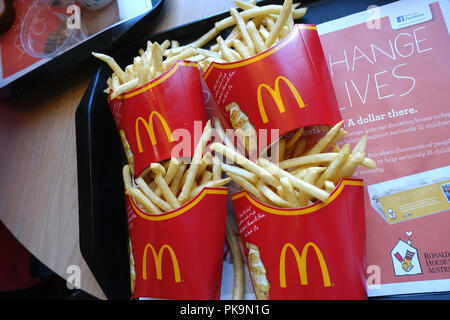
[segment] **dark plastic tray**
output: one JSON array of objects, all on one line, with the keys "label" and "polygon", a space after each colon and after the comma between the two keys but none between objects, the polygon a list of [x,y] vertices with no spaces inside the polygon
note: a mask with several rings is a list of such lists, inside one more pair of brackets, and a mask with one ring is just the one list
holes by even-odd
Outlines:
[{"label": "dark plastic tray", "polygon": [[[79,106],[76,115],[79,205],[80,246],[82,254],[107,297],[111,299],[124,299],[130,297],[130,288],[127,246],[128,236],[121,170],[125,159],[120,140],[103,91],[106,85],[106,79],[112,74],[107,66],[102,66],[97,72]],[[138,49],[144,46],[148,40],[161,42],[166,39],[174,39],[187,43],[192,42],[211,29],[215,22],[230,15],[226,12],[209,18],[191,23],[148,37],[112,53],[119,64],[126,65],[132,62],[133,57],[137,55]],[[317,24],[342,17],[365,10],[370,5],[382,5],[393,1],[374,0],[362,1],[343,0],[339,1],[325,0],[321,1],[301,1],[310,8],[301,23]],[[417,295],[419,299],[446,297],[443,295]],[[283,1],[262,1],[261,4],[280,3]],[[401,299],[412,299],[412,295],[397,297]]]},{"label": "dark plastic tray", "polygon": [[136,36],[139,36],[138,30],[140,25],[144,24],[148,25],[154,15],[158,13],[162,6],[164,0],[151,0],[152,4],[152,9],[142,14],[118,24],[103,31],[50,60],[13,81],[5,84],[0,84],[0,99],[7,99],[14,98],[26,90],[35,89],[39,86],[54,80],[79,68],[93,62],[91,58],[91,52],[109,52],[124,45],[128,41],[137,40]]}]

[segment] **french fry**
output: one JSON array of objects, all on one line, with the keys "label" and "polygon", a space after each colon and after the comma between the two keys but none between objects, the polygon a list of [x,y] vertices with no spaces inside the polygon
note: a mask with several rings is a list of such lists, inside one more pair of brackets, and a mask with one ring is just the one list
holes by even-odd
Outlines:
[{"label": "french fry", "polygon": [[166,173],[166,169],[159,163],[152,163],[150,166],[151,171],[155,173],[156,174],[160,174],[164,176]]},{"label": "french fry", "polygon": [[333,146],[333,147],[331,151],[332,152],[338,153],[341,149],[337,143]]},{"label": "french fry", "polygon": [[176,208],[172,206],[167,202],[165,201],[155,194],[143,179],[143,178],[140,177],[135,180],[136,183],[147,198],[151,201],[162,210],[167,212],[172,210]]},{"label": "french fry", "polygon": [[210,152],[207,152],[202,158],[198,167],[198,169],[196,175],[196,179],[203,174],[203,173],[208,165],[211,164],[212,160],[212,157]]},{"label": "french fry", "polygon": [[203,185],[207,183],[207,182],[211,180],[213,175],[211,171],[205,170],[202,174],[201,179],[199,185]]},{"label": "french fry", "polygon": [[289,203],[291,208],[295,208],[300,207],[300,204],[293,188],[292,185],[287,177],[282,177],[280,180],[281,185],[285,195],[286,199]]},{"label": "french fry", "polygon": [[221,162],[221,166],[222,170],[228,174],[232,173],[231,174],[239,176],[245,179],[254,184],[258,181],[258,176],[252,172],[249,171],[245,169],[235,166],[229,165]]},{"label": "french fry", "polygon": [[219,120],[218,119],[214,119],[214,127],[217,133],[222,141],[226,146],[230,148],[234,148],[234,145],[230,140],[226,134]]},{"label": "french fry", "polygon": [[265,42],[265,47],[270,48],[275,42],[275,41],[278,37],[283,27],[286,23],[292,11],[292,0],[285,0],[282,7],[281,12],[274,26],[271,30],[267,39]]},{"label": "french fry", "polygon": [[323,150],[326,151],[336,146],[337,142],[341,140],[348,132],[342,128],[340,128],[334,137],[326,146]]},{"label": "french fry", "polygon": [[345,144],[340,151],[333,160],[332,160],[327,168],[320,177],[317,181],[316,184],[319,188],[323,188],[324,186],[325,181],[329,180],[330,182],[333,177],[337,175],[338,172],[344,164],[350,154],[350,146],[349,144]]},{"label": "french fry", "polygon": [[167,39],[165,40],[161,43],[161,47],[164,51],[165,50],[171,46],[173,47],[173,43],[174,45],[173,40],[171,43],[171,41]]},{"label": "french fry", "polygon": [[375,161],[369,158],[364,158],[361,164],[363,166],[368,168],[373,169],[377,168],[376,163]]},{"label": "french fry", "polygon": [[155,181],[158,187],[160,188],[163,195],[169,204],[175,209],[181,206],[181,204],[180,203],[171,190],[163,177],[159,172],[156,176]]},{"label": "french fry", "polygon": [[230,13],[233,18],[243,40],[247,47],[250,52],[251,55],[255,55],[256,51],[255,52],[255,47],[251,38],[247,30],[247,27],[245,22],[241,15],[240,15],[236,9],[232,8],[230,8]]},{"label": "french fry", "polygon": [[264,167],[271,173],[279,178],[283,177],[287,177],[293,185],[296,188],[307,193],[312,196],[324,202],[328,201],[329,194],[325,191],[294,176],[288,172],[283,170],[279,167],[266,159],[258,158],[257,163]]},{"label": "french fry", "polygon": [[341,121],[334,126],[314,145],[312,149],[307,152],[308,155],[315,154],[317,154],[325,150],[328,145],[333,139],[341,127],[343,123],[343,121]]},{"label": "french fry", "polygon": [[232,40],[236,39],[240,37],[240,34],[237,26],[235,26],[228,35],[225,40],[226,41]]},{"label": "french fry", "polygon": [[299,139],[295,145],[295,148],[293,153],[292,158],[296,158],[299,157],[305,152],[306,148],[306,140],[304,139]]},{"label": "french fry", "polygon": [[325,190],[330,193],[335,189],[335,185],[332,181],[326,180],[324,183]]},{"label": "french fry", "polygon": [[245,58],[250,58],[252,55],[246,46],[238,39],[233,39],[232,44],[236,50],[240,55],[242,58],[247,59]]},{"label": "french fry", "polygon": [[120,81],[125,82],[125,74],[123,70],[122,69],[113,58],[107,55],[99,53],[93,52],[91,53],[97,58],[103,61],[109,65],[109,66],[117,76],[118,77]]},{"label": "french fry", "polygon": [[343,165],[339,171],[331,180],[334,184],[336,184],[343,178],[351,177],[353,174],[356,168],[363,163],[365,157],[364,156],[364,152],[359,151],[355,154],[351,155],[348,157],[348,161]]},{"label": "french fry", "polygon": [[295,158],[285,160],[279,163],[279,167],[282,169],[286,169],[293,168],[305,165],[310,165],[310,164],[314,165],[328,163],[332,161],[336,156],[338,154],[334,153],[316,153],[318,154],[314,154],[306,155]]},{"label": "french fry", "polygon": [[269,33],[266,28],[265,28],[263,24],[260,24],[258,31],[259,31],[260,35],[264,42],[265,41],[266,41],[269,35]]},{"label": "french fry", "polygon": [[168,70],[177,60],[189,59],[188,58],[193,56],[196,54],[196,50],[194,48],[190,47],[185,50],[183,50],[178,54],[170,58],[166,59],[163,63],[163,69],[164,71]]},{"label": "french fry", "polygon": [[213,150],[220,153],[229,159],[236,163],[240,165],[249,171],[254,173],[270,185],[276,187],[280,185],[279,181],[276,179],[268,172],[263,168],[259,166],[253,162],[249,160],[233,149],[227,147],[219,143],[214,143],[209,147]]},{"label": "french fry", "polygon": [[136,79],[131,80],[120,85],[115,89],[111,95],[111,99],[113,99],[119,96],[125,92],[129,91],[136,88],[139,84],[139,78],[134,78]]},{"label": "french fry", "polygon": [[[306,169],[306,170],[305,174],[302,179],[302,180],[309,184],[314,185],[316,182],[321,172],[326,169],[324,167],[323,170],[322,170],[317,167],[313,167]],[[298,198],[299,203],[301,207],[304,206],[308,205],[308,204],[312,197],[311,194],[306,193],[308,192],[301,191]]]},{"label": "french fry", "polygon": [[306,8],[299,8],[294,10],[293,15],[293,19],[296,20],[301,19],[306,13],[308,9],[308,8],[304,7]]},{"label": "french fry", "polygon": [[123,168],[122,172],[123,174],[123,180],[125,189],[128,189],[132,187],[132,180],[131,175],[130,168],[128,164],[126,164]]},{"label": "french fry", "polygon": [[[281,6],[277,5],[267,5],[262,7],[257,7],[246,10],[239,13],[243,20],[247,20],[259,16],[264,16],[268,14],[280,14],[281,10]],[[222,20],[215,23],[215,27],[217,34],[224,30],[234,25],[235,21],[233,17],[227,17]]]},{"label": "french fry", "polygon": [[125,153],[128,163],[131,174],[134,175],[134,156],[132,152],[129,144],[124,131],[120,129],[119,133],[121,140]]},{"label": "french fry", "polygon": [[237,184],[245,190],[246,190],[251,194],[257,199],[262,202],[267,202],[267,200],[265,197],[257,187],[252,183],[246,179],[241,176],[232,173],[227,171],[227,175]]},{"label": "french fry", "polygon": [[358,152],[365,152],[366,147],[368,140],[368,136],[367,131],[361,138],[358,142],[354,147],[352,151],[352,153],[353,155],[357,153]]},{"label": "french fry", "polygon": [[192,190],[190,195],[190,199],[194,198],[196,195],[200,193],[202,189],[209,187],[210,188],[216,188],[221,187],[230,182],[231,180],[231,178],[223,178],[225,179],[213,180],[209,181],[203,184],[198,186]]},{"label": "french fry", "polygon": [[154,42],[152,48],[152,53],[151,57],[152,61],[152,78],[156,78],[158,76],[162,73],[163,73],[163,50],[160,45],[156,42]]},{"label": "french fry", "polygon": [[181,163],[177,170],[176,174],[171,183],[170,186],[171,191],[175,194],[179,194],[178,193],[181,187],[181,182],[183,178],[187,165],[186,163]]},{"label": "french fry", "polygon": [[218,180],[222,178],[222,170],[221,163],[220,159],[216,156],[213,158],[213,162],[212,171],[213,177],[211,177],[215,180]]},{"label": "french fry", "polygon": [[234,231],[229,217],[227,215],[226,222],[226,240],[228,247],[230,251],[233,262],[234,278],[232,300],[239,300],[243,299],[244,295],[244,283],[245,279],[244,266],[244,262],[238,240]]},{"label": "french fry", "polygon": [[290,148],[294,146],[300,138],[302,135],[304,131],[304,127],[298,129],[294,135],[288,140],[286,144],[286,148]]},{"label": "french fry", "polygon": [[143,209],[152,214],[160,214],[161,210],[155,205],[139,190],[133,187],[126,189],[125,193],[133,198]]},{"label": "french fry", "polygon": [[260,180],[259,180],[256,185],[256,186],[266,198],[276,206],[287,208],[291,207],[290,206],[289,202],[288,202],[279,196]]},{"label": "french fry", "polygon": [[217,37],[217,42],[222,53],[223,58],[228,62],[232,62],[235,61],[235,57],[234,56],[231,52],[231,50],[225,43],[222,37],[218,36],[220,37]]},{"label": "french fry", "polygon": [[283,138],[282,137],[279,141],[278,146],[278,161],[280,162],[284,160],[284,158],[286,147],[286,140]]},{"label": "french fry", "polygon": [[177,173],[179,167],[181,163],[177,158],[171,158],[169,162],[169,166],[168,167],[165,175],[164,178],[167,184],[170,185],[172,181]]},{"label": "french fry", "polygon": [[178,198],[178,202],[182,203],[186,202],[191,192],[191,189],[195,180],[197,171],[199,167],[199,164],[201,160],[204,149],[211,136],[211,121],[209,120],[206,125],[200,138],[200,140],[196,147],[192,158],[192,162],[188,170],[185,183],[182,188],[181,192]]},{"label": "french fry", "polygon": [[[192,47],[197,48],[202,47],[208,43],[215,38],[219,34],[221,30],[218,29],[216,25],[215,27],[211,29],[205,34],[191,44]],[[222,29],[222,30],[226,29],[226,27]],[[230,27],[232,25],[231,23]]]}]

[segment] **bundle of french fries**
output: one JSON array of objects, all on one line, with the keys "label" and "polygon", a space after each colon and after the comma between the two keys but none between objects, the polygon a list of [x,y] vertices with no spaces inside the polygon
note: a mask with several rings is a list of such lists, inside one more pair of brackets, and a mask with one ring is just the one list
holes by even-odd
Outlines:
[{"label": "bundle of french fries", "polygon": [[151,214],[159,214],[171,211],[180,207],[195,197],[206,187],[221,187],[229,182],[232,178],[226,178],[222,179],[222,173],[220,164],[217,158],[212,157],[210,151],[204,154],[206,146],[211,137],[211,121],[208,121],[204,129],[201,137],[196,147],[192,158],[189,163],[183,159],[174,158],[158,163],[151,163],[149,172],[146,175],[134,178],[130,169],[130,164],[126,164],[123,168],[123,177],[125,189],[125,193],[133,198],[138,205],[145,211]]},{"label": "bundle of french fries", "polygon": [[[368,139],[367,133],[363,135],[357,144],[351,149],[349,144],[344,144],[341,148],[338,143],[348,133],[342,128],[343,120],[332,127],[324,126],[315,126],[326,133],[310,147],[308,147],[308,137],[303,135],[305,128],[301,128],[282,137],[270,146],[271,150],[271,162],[266,156],[260,156],[255,161],[251,161],[241,152],[230,144],[214,143],[209,148],[232,161],[235,165],[222,163],[222,169],[237,185],[246,190],[261,202],[280,208],[300,208],[313,204],[317,201],[326,202],[340,180],[344,178],[351,178],[358,165],[376,169],[376,163],[371,159],[365,157],[365,150]],[[277,158],[273,158],[274,153]]]},{"label": "bundle of french fries", "polygon": [[[106,93],[111,93],[111,99],[145,84],[154,79],[166,71],[178,60],[187,60],[197,62],[200,68],[204,71],[214,62],[222,63],[235,61],[251,57],[264,51],[276,44],[290,33],[294,25],[294,20],[300,19],[306,14],[307,8],[299,8],[300,3],[293,4],[291,0],[285,0],[283,5],[276,5],[256,6],[256,0],[246,2],[235,0],[236,6],[242,10],[238,12],[236,8],[230,8],[230,16],[220,21],[216,22],[213,28],[194,42],[180,46],[180,41],[167,39],[161,43],[148,41],[145,49],[140,49],[138,56],[134,57],[133,63],[122,69],[113,57],[99,53],[91,53],[96,57],[109,65],[113,72],[107,81]],[[221,32],[233,28],[226,37],[222,36]],[[211,45],[213,39],[217,42]]]}]

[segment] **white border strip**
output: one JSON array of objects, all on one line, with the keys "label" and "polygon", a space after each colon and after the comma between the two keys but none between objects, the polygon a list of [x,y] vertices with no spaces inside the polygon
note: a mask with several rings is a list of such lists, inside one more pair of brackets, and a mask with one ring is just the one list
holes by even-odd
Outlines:
[{"label": "white border strip", "polygon": [[442,280],[436,280],[420,281],[408,282],[396,283],[382,284],[378,286],[380,288],[368,287],[367,291],[369,297],[384,296],[400,294],[434,293],[441,292],[450,291],[450,279],[444,279]]}]

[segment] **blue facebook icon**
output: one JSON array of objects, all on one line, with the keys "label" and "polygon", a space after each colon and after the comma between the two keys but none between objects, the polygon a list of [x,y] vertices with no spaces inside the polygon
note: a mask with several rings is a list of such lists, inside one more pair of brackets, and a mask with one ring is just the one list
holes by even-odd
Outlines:
[{"label": "blue facebook icon", "polygon": [[398,23],[405,21],[404,16],[399,16],[396,18]]}]

